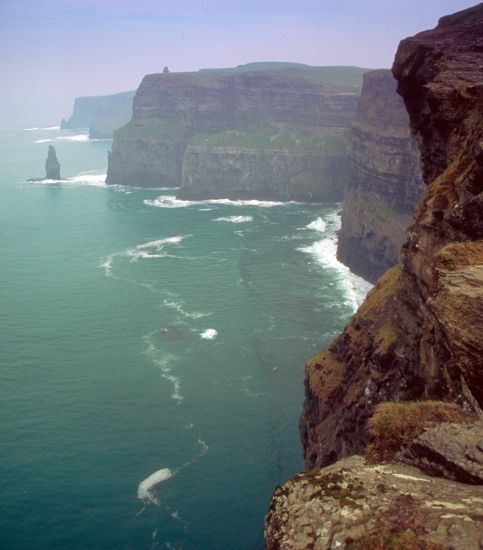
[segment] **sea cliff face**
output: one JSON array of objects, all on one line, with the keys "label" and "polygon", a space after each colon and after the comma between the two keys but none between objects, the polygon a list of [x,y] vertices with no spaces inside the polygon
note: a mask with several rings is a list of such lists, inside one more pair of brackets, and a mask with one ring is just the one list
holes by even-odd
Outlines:
[{"label": "sea cliff face", "polygon": [[[415,214],[415,222],[407,231],[400,264],[385,273],[340,336],[330,346],[307,363],[305,373],[306,395],[300,425],[307,472],[276,489],[265,524],[266,548],[472,548],[481,546],[481,498],[460,499],[465,486],[454,486],[454,497],[449,496],[450,485],[435,486],[426,497],[420,496],[429,482],[416,472],[398,472],[398,466],[341,463],[317,470],[346,456],[364,452],[368,442],[367,422],[380,402],[437,399],[452,401],[480,415],[483,402],[483,319],[483,83],[480,70],[483,65],[483,4],[441,19],[437,27],[401,42],[392,69],[421,149],[423,178],[427,188]],[[409,456],[426,446],[434,460],[441,452],[443,469],[449,470],[450,476],[456,472],[444,455],[464,430],[455,425],[441,425],[439,437],[438,428],[410,444]],[[388,494],[385,480],[371,491],[369,478],[376,471],[407,480],[394,494],[395,502],[379,507]],[[483,453],[479,443],[470,446],[458,443],[463,456],[483,472]],[[481,441],[481,420],[468,428]],[[464,540],[469,531],[460,522],[477,527],[470,540]],[[439,508],[439,518],[427,516],[430,508]],[[475,506],[463,513],[465,501]],[[461,514],[448,514],[448,509],[461,510]],[[452,519],[446,527],[442,527],[445,519]],[[420,461],[429,465],[427,456]],[[378,491],[380,496],[369,502]]]},{"label": "sea cliff face", "polygon": [[111,138],[114,130],[124,125],[130,120],[132,112],[132,102],[135,91],[129,91],[116,94],[101,96],[80,97],[75,99],[74,104],[73,113],[67,120],[63,119],[61,123],[61,129],[68,129],[89,128],[89,136],[92,138]]},{"label": "sea cliff face", "polygon": [[308,467],[327,464],[342,456],[363,450],[367,441],[366,420],[379,401],[430,398],[464,399],[464,387],[468,385],[479,403],[483,403],[483,361],[481,313],[483,306],[483,257],[482,158],[483,84],[479,68],[482,63],[481,45],[483,9],[481,5],[473,10],[442,19],[437,28],[403,41],[398,50],[393,71],[409,113],[412,127],[421,145],[423,176],[427,189],[415,215],[415,223],[408,229],[400,263],[382,277],[344,331],[329,348],[309,361],[306,367],[306,397],[301,423],[305,459]]},{"label": "sea cliff face", "polygon": [[235,131],[200,137],[189,144],[184,155],[180,197],[192,199],[231,197],[236,198],[268,199],[284,201],[294,200],[304,202],[334,202],[342,200],[348,179],[348,165],[346,153],[346,132],[334,130],[307,137],[296,137],[278,132],[254,136],[249,133]]},{"label": "sea cliff face", "polygon": [[[343,191],[347,159],[344,138],[341,146],[341,130],[349,127],[355,112],[357,93],[309,79],[262,71],[227,74],[212,72],[157,74],[144,77],[134,99],[132,121],[115,132],[113,145],[109,160],[107,183],[153,187],[181,185],[180,196],[198,198],[252,196],[272,196],[280,172],[292,166],[285,178],[279,185],[283,188],[277,195],[292,198],[296,196],[310,197],[314,195],[314,186],[326,186],[325,176],[333,183],[335,170],[341,169],[337,200]],[[218,170],[227,178],[224,191]],[[308,175],[299,172],[306,162]],[[315,152],[326,160],[315,159]]]},{"label": "sea cliff face", "polygon": [[416,143],[410,132],[408,115],[402,99],[396,92],[396,82],[389,70],[367,72],[363,78],[363,85],[356,116],[351,129],[349,142],[350,176],[342,214],[342,224],[337,251],[338,259],[344,263],[354,272],[372,282],[399,261],[400,248],[403,243],[405,230],[412,221],[412,214],[422,195],[424,189],[419,164],[419,151]]}]

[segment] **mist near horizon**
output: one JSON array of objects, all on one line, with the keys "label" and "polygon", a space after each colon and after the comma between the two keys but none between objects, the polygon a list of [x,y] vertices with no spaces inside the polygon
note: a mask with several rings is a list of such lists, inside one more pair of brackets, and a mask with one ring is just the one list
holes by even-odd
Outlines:
[{"label": "mist near horizon", "polygon": [[256,3],[251,0],[227,2],[212,0],[203,4],[195,0],[184,0],[175,3],[144,0],[137,2],[130,0],[115,1],[42,0],[33,4],[24,0],[6,0],[0,4],[0,44],[3,54],[0,62],[3,78],[0,87],[0,120],[39,123],[51,123],[69,114],[75,97],[107,94],[136,89],[145,74],[160,72],[167,65],[171,71],[194,71],[204,68],[230,67],[256,61],[287,61],[319,66],[347,65],[371,68],[390,68],[399,40],[435,25],[440,16],[471,6],[475,2],[460,0],[429,1],[422,4],[416,1],[370,0],[362,4],[352,0],[316,2],[312,0]]}]

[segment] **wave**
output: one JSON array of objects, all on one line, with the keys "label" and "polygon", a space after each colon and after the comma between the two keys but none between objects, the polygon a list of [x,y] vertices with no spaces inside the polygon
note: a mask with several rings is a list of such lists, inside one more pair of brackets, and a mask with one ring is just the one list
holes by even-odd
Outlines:
[{"label": "wave", "polygon": [[306,228],[309,229],[315,230],[323,233],[324,232],[326,231],[327,225],[325,221],[320,217],[317,218],[317,219],[307,225]]},{"label": "wave", "polygon": [[210,340],[212,340],[216,338],[218,334],[218,331],[214,329],[210,328],[205,330],[200,334],[201,339]]},{"label": "wave", "polygon": [[211,312],[207,313],[194,312],[186,311],[183,307],[184,304],[178,302],[174,300],[164,299],[163,304],[167,307],[173,309],[178,312],[185,317],[193,319],[198,319],[209,316],[212,314]]},{"label": "wave", "polygon": [[168,244],[177,244],[181,242],[190,235],[186,235],[184,236],[176,236],[164,238],[148,242],[137,246],[138,249],[150,248],[154,247],[159,248],[163,246],[161,245]]},{"label": "wave", "polygon": [[43,185],[46,184],[64,185],[66,187],[88,186],[99,187],[106,187],[105,181],[107,174],[103,173],[84,172],[76,176],[59,180],[47,179],[43,179],[36,182]]},{"label": "wave", "polygon": [[53,138],[41,139],[35,141],[35,143],[61,142],[63,141],[84,142],[88,142],[90,137],[86,134],[77,134],[79,135],[61,136],[57,136]]},{"label": "wave", "polygon": [[253,221],[253,217],[251,216],[230,216],[228,217],[222,217],[214,219],[213,221],[224,221],[234,223],[244,223],[248,222]]},{"label": "wave", "polygon": [[337,237],[341,224],[340,217],[335,211],[326,216],[325,222],[320,218],[312,222],[321,227],[319,220],[325,223],[324,233],[327,230],[328,237],[306,246],[300,247],[297,250],[311,255],[315,260],[319,264],[325,268],[331,269],[339,274],[339,283],[343,290],[346,296],[346,305],[349,305],[355,312],[364,300],[366,295],[372,287],[372,284],[351,272],[349,268],[337,260]]},{"label": "wave", "polygon": [[150,503],[158,505],[159,501],[156,497],[153,492],[154,487],[159,484],[173,477],[173,476],[177,474],[168,468],[163,468],[156,471],[146,478],[139,483],[137,493],[137,498],[145,502],[146,503]]},{"label": "wave", "polygon": [[249,200],[213,199],[194,201],[178,199],[172,195],[161,195],[154,199],[148,199],[143,201],[145,205],[161,208],[177,208],[188,207],[194,205],[206,204],[223,205],[244,206],[267,207],[277,206],[286,204],[288,203],[273,201]]},{"label": "wave", "polygon": [[35,127],[23,129],[26,131],[37,131],[56,130],[60,130],[60,126],[51,126],[47,127]]}]

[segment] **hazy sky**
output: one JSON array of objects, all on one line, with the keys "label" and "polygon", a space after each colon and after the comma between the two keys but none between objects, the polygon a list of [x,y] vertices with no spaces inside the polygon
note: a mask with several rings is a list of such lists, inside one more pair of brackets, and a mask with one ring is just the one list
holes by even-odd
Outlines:
[{"label": "hazy sky", "polygon": [[43,110],[42,118],[53,117],[52,121],[70,114],[74,96],[100,94],[135,89],[145,74],[161,71],[166,64],[173,71],[195,70],[206,67],[232,66],[253,61],[271,60],[300,62],[315,65],[354,65],[371,68],[390,67],[398,42],[405,37],[435,26],[439,17],[476,4],[474,0],[181,0],[0,0],[0,117],[19,115],[26,121],[36,110]]}]

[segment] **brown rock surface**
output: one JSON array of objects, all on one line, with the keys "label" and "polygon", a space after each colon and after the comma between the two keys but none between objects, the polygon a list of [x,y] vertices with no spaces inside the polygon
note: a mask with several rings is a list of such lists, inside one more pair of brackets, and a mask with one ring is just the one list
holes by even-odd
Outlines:
[{"label": "brown rock surface", "polygon": [[473,8],[442,19],[436,29],[419,34],[402,42],[397,53],[393,70],[409,113],[412,127],[420,143],[423,161],[423,174],[427,189],[415,215],[415,224],[408,229],[400,266],[391,270],[381,278],[344,331],[329,348],[307,362],[305,378],[306,396],[301,421],[301,431],[307,468],[325,465],[351,453],[363,451],[367,442],[366,422],[378,402],[417,399],[449,399],[469,404],[465,382],[479,405],[483,404],[483,198],[483,3]]},{"label": "brown rock surface", "polygon": [[365,550],[381,548],[434,550],[439,549],[479,549],[483,543],[483,495],[480,487],[466,485],[438,478],[432,478],[411,467],[402,465],[367,465],[362,457],[354,456],[342,460],[332,466],[299,474],[275,490],[265,521],[265,542],[267,550],[284,549],[304,550],[355,549]]},{"label": "brown rock surface", "polygon": [[344,263],[354,272],[373,282],[388,269],[397,263],[406,228],[412,222],[412,214],[423,193],[424,187],[419,166],[419,152],[415,139],[411,136],[408,115],[402,99],[396,92],[397,83],[389,70],[370,71],[365,74],[356,116],[352,125],[349,143],[350,172],[349,183],[345,197],[337,253],[338,259]]}]

